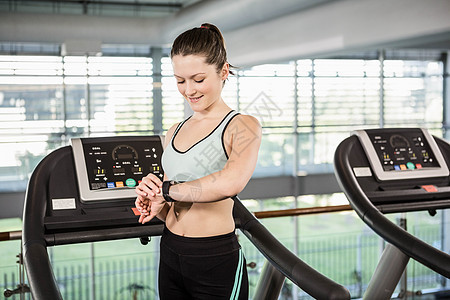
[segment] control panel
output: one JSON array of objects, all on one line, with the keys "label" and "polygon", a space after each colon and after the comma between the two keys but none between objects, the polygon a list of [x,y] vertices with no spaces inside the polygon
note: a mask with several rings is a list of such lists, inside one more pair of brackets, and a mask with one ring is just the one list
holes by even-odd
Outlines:
[{"label": "control panel", "polygon": [[435,177],[449,176],[449,172],[444,159],[434,139],[426,129],[416,128],[409,128],[407,129],[388,129],[358,130],[355,133],[359,138],[372,168],[379,181]]},{"label": "control panel", "polygon": [[160,136],[145,136],[129,137],[121,137],[107,138],[76,138],[71,140],[80,194],[81,201],[99,201],[128,198],[136,197],[134,189],[143,177],[150,173],[154,174],[163,180],[164,173],[161,166],[162,140]]}]

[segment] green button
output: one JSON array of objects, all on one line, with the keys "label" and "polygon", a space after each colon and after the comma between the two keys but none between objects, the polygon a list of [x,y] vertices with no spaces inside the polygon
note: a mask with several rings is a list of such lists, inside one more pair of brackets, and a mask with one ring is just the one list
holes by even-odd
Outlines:
[{"label": "green button", "polygon": [[132,178],[128,178],[125,183],[128,187],[132,187],[136,186],[136,181]]},{"label": "green button", "polygon": [[406,164],[408,169],[412,170],[415,169],[415,165],[411,162],[409,162]]}]

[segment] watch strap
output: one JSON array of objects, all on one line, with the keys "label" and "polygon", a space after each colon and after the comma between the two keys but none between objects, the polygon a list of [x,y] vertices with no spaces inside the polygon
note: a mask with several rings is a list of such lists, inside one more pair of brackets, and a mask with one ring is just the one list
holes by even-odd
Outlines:
[{"label": "watch strap", "polygon": [[167,202],[175,202],[175,200],[171,198],[169,194],[169,190],[172,185],[176,184],[176,182],[171,180],[169,181],[164,181],[162,187],[162,191],[163,197],[166,201]]}]

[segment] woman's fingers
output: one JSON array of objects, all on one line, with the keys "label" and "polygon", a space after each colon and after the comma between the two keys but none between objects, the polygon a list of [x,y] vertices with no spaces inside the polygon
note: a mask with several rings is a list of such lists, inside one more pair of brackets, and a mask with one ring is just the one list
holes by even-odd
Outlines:
[{"label": "woman's fingers", "polygon": [[140,212],[140,216],[138,222],[143,224],[150,221],[152,219],[157,215],[157,212],[152,212],[151,208],[152,204],[151,199],[138,196],[135,201],[135,205],[139,212]]},{"label": "woman's fingers", "polygon": [[161,179],[152,173],[151,173],[144,177],[143,177],[141,181],[137,187],[136,185],[135,191],[138,196],[147,197],[153,197],[161,192],[162,184],[162,183]]},{"label": "woman's fingers", "polygon": [[147,215],[150,207],[150,203],[149,199],[146,199],[138,195],[138,196],[135,201],[135,206],[141,214],[142,215]]},{"label": "woman's fingers", "polygon": [[147,192],[144,192],[141,187],[137,186],[135,189],[136,194],[140,196],[146,197],[147,196]]},{"label": "woman's fingers", "polygon": [[159,197],[161,192],[162,185],[162,181],[158,177],[151,173],[143,178],[139,185],[135,189],[137,196],[135,203],[136,207],[140,213],[139,222],[143,224],[150,221],[152,219],[160,212],[163,207],[165,202],[163,198]]},{"label": "woman's fingers", "polygon": [[142,178],[142,180],[136,189],[137,194],[145,197],[157,195],[160,191],[161,185],[162,184],[160,179],[153,174],[150,174],[145,177]]},{"label": "woman's fingers", "polygon": [[153,173],[149,173],[146,177],[143,178],[147,178],[154,182],[157,186],[162,187],[162,182],[160,178],[154,174]]},{"label": "woman's fingers", "polygon": [[160,178],[154,174],[153,173],[149,173],[147,176],[143,177],[142,181],[150,181],[154,183],[156,187],[162,187],[162,182]]}]

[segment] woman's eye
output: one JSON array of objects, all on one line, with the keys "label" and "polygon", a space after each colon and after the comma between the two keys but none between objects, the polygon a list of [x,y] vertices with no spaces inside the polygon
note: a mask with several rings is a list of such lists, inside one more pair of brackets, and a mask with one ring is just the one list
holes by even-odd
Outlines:
[{"label": "woman's eye", "polygon": [[177,84],[183,84],[185,82],[183,81],[177,81]]},{"label": "woman's eye", "polygon": [[196,83],[200,83],[204,81],[204,79],[200,79],[202,80],[195,80]]}]

